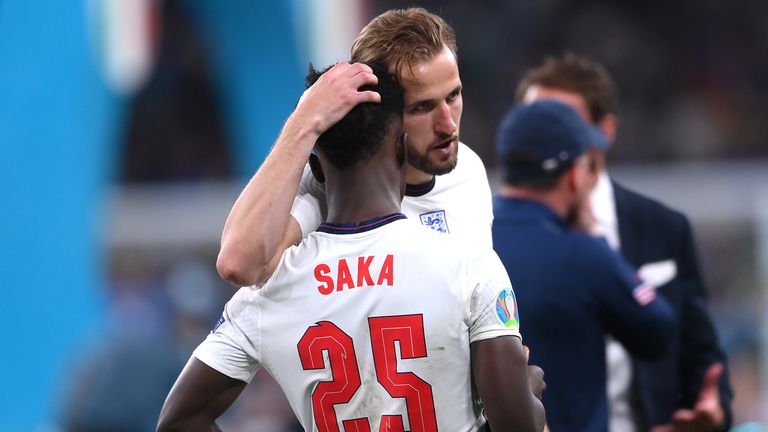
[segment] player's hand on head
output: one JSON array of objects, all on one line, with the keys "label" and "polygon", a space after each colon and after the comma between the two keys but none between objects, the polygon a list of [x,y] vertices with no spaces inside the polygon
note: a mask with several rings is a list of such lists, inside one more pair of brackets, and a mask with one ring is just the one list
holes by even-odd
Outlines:
[{"label": "player's hand on head", "polygon": [[361,87],[378,84],[378,79],[369,66],[362,63],[339,62],[327,71],[311,86],[304,92],[293,114],[312,124],[316,133],[320,134],[324,132],[341,119],[353,108],[360,103],[370,102],[379,103],[381,99],[379,93],[370,90],[358,91]]}]

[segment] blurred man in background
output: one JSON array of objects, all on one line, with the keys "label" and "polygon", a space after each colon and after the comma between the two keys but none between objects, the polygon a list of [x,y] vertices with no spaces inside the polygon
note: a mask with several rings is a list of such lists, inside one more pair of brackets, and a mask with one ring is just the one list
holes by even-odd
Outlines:
[{"label": "blurred man in background", "polygon": [[[406,140],[402,125],[403,91],[385,68],[375,67],[379,103],[361,103],[317,139],[317,158],[312,161],[312,173],[327,181],[328,220],[299,244],[285,252],[273,276],[257,287],[242,287],[228,303],[217,326],[195,352],[169,394],[162,411],[158,430],[212,430],[216,419],[231,404],[260,368],[266,368],[281,386],[305,429],[323,431],[353,430],[478,431],[487,421],[494,431],[542,431],[545,413],[534,389],[542,387],[529,381],[513,292],[504,268],[490,248],[471,255],[457,242],[412,223],[399,210],[405,187]],[[318,94],[309,92],[299,104],[313,104]],[[483,407],[474,402],[475,393],[482,399]],[[318,73],[311,73],[308,82],[314,82]]]},{"label": "blurred man in background", "polygon": [[[629,190],[609,178],[605,166],[605,151],[592,150],[590,155],[600,171],[597,185],[591,195],[591,211],[597,221],[601,233],[613,249],[618,250],[637,268],[643,280],[657,288],[673,305],[679,325],[670,350],[664,358],[654,361],[632,358],[614,341],[608,341],[609,393],[611,400],[611,430],[620,432],[647,430],[653,427],[654,432],[678,430],[727,430],[731,423],[731,390],[726,367],[726,359],[707,308],[705,290],[698,264],[690,224],[684,215],[658,202]],[[615,139],[618,125],[618,97],[615,83],[604,67],[585,58],[570,54],[560,58],[549,58],[541,65],[526,72],[517,89],[517,100],[526,104],[551,98],[572,106],[584,120],[600,128],[612,143]]]},{"label": "blurred man in background", "polygon": [[[405,91],[404,128],[408,135],[408,164],[406,170],[406,190],[402,205],[402,213],[426,226],[459,239],[471,247],[491,249],[490,227],[492,219],[491,194],[484,166],[478,156],[458,139],[462,109],[462,84],[458,72],[455,37],[452,28],[439,17],[419,8],[387,11],[372,20],[359,34],[352,47],[352,61],[384,64],[397,76]],[[337,121],[359,102],[378,101],[379,95],[372,91],[357,92],[362,85],[376,83],[376,78],[365,64],[340,63],[328,71],[304,96],[315,94],[316,105],[303,104],[287,121],[270,154],[245,188],[230,212],[224,228],[217,267],[223,278],[235,285],[245,286],[260,282],[270,275],[283,251],[316,229],[326,216],[326,200],[324,186],[313,178],[306,163],[320,131]]]},{"label": "blurred man in background", "polygon": [[500,127],[497,142],[498,160],[504,176],[500,196],[494,200],[493,243],[518,293],[521,317],[526,321],[526,343],[531,349],[531,360],[545,370],[550,384],[543,400],[547,413],[547,425],[554,431],[608,432],[608,405],[606,396],[604,338],[606,334],[613,334],[638,357],[657,358],[665,353],[672,336],[674,318],[671,307],[636,276],[634,269],[600,239],[589,234],[591,222],[582,211],[594,183],[588,152],[591,147],[607,147],[606,139],[597,129],[587,125],[571,107],[555,101],[543,101],[528,105],[520,105],[505,117]]}]

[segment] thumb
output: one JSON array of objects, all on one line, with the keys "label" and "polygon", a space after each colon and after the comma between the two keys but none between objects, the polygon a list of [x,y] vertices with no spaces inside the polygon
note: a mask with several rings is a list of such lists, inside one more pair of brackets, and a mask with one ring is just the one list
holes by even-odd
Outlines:
[{"label": "thumb", "polygon": [[693,410],[685,409],[679,409],[673,413],[673,420],[677,423],[683,423],[695,421],[697,417],[697,413]]},{"label": "thumb", "polygon": [[724,368],[723,364],[718,362],[709,366],[705,373],[699,397],[699,402],[709,399],[719,398],[719,390],[718,385],[721,375],[723,374]]}]

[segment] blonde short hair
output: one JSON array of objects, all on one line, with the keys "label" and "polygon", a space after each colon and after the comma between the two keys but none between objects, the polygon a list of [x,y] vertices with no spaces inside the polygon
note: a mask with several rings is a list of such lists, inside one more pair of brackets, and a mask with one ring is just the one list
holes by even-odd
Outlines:
[{"label": "blonde short hair", "polygon": [[416,65],[429,61],[441,52],[447,46],[456,57],[457,51],[455,34],[452,28],[440,17],[422,8],[414,8],[390,10],[378,16],[362,29],[353,43],[351,51],[351,58],[352,62],[377,63],[385,65],[392,72],[398,75],[404,66],[411,68]]}]

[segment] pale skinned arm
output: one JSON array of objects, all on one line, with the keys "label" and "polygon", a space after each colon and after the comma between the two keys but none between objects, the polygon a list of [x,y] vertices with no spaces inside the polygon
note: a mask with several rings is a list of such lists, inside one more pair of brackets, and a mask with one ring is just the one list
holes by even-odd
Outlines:
[{"label": "pale skinned arm", "polygon": [[297,221],[289,213],[298,188],[304,167],[318,137],[347,114],[357,104],[365,102],[380,102],[380,95],[372,91],[357,91],[361,86],[377,84],[377,79],[368,65],[341,62],[320,77],[318,81],[304,92],[296,108],[286,121],[280,134],[269,155],[241,193],[230,212],[224,227],[217,263],[217,269],[222,278],[237,286],[248,286],[261,283],[271,275],[284,250],[301,239],[301,231]]},{"label": "pale skinned arm", "polygon": [[[526,356],[520,339],[514,336],[503,336],[471,343],[471,358],[473,375],[479,396],[483,402],[485,415],[493,432],[516,431],[529,431],[542,432],[545,427],[545,413],[544,408],[530,381]],[[538,391],[544,391],[540,385]]]}]

